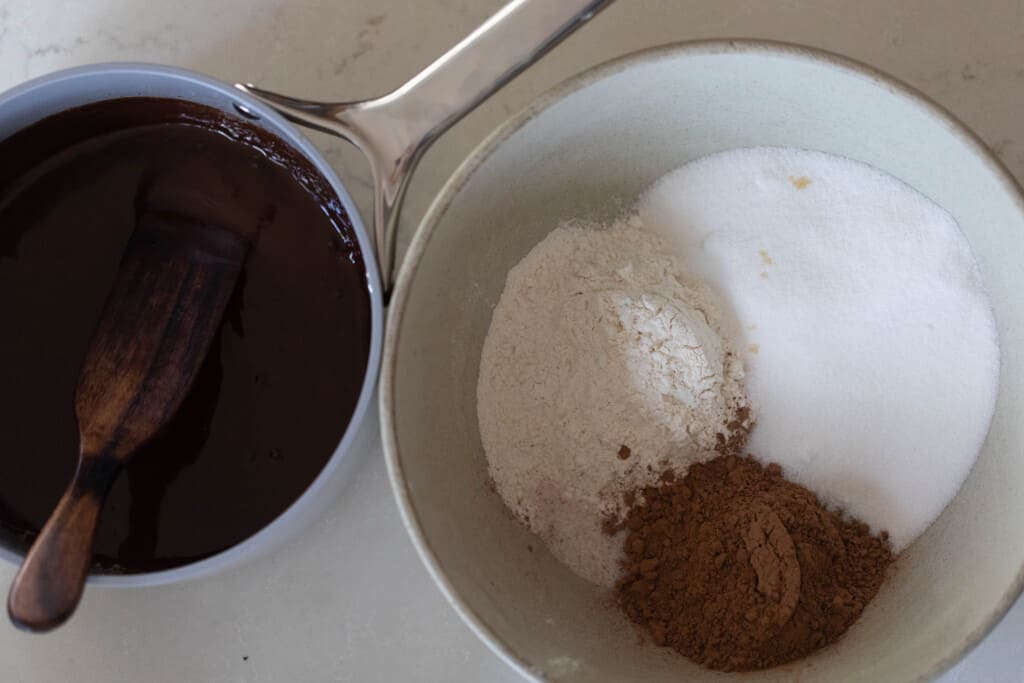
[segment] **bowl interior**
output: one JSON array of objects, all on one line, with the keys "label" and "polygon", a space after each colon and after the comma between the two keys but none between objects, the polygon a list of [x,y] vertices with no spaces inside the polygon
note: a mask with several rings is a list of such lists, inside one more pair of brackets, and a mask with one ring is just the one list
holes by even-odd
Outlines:
[{"label": "bowl interior", "polygon": [[427,565],[465,618],[502,656],[525,672],[556,680],[722,680],[734,677],[712,673],[650,646],[639,646],[632,628],[607,604],[606,596],[562,567],[529,532],[515,522],[488,485],[474,404],[481,347],[508,270],[564,218],[613,215],[664,173],[696,157],[734,147],[772,145],[821,150],[865,162],[903,179],[955,216],[975,251],[995,308],[1002,345],[1001,387],[995,418],[981,456],[960,493],[935,524],[899,558],[896,571],[859,621],[840,642],[793,666],[743,677],[747,681],[909,681],[930,677],[950,664],[985,633],[1017,595],[1024,558],[1024,498],[1017,493],[1024,476],[1022,409],[1024,378],[1019,341],[1024,332],[1024,300],[1018,293],[1019,255],[1024,249],[1024,209],[1015,183],[970,134],[934,107],[874,73],[820,53],[778,45],[729,41],[686,45],[643,53],[588,73],[546,97],[497,133],[463,166],[434,205],[411,250],[392,312],[382,393],[385,444],[400,505]]}]

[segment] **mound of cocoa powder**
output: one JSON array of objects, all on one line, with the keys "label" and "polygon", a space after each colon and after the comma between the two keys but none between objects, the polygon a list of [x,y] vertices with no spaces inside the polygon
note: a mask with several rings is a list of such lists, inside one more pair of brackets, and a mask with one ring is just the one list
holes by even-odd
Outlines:
[{"label": "mound of cocoa powder", "polygon": [[621,521],[605,525],[608,534],[626,529],[624,573],[616,585],[616,599],[629,618],[644,629],[656,644],[667,646],[711,669],[740,671],[766,668],[796,660],[836,640],[849,628],[878,590],[893,559],[886,536],[874,537],[866,526],[826,509],[812,492],[783,478],[779,465],[764,466],[749,456],[723,455],[708,462],[691,466],[682,480],[669,470],[657,484],[628,497],[629,511]]}]

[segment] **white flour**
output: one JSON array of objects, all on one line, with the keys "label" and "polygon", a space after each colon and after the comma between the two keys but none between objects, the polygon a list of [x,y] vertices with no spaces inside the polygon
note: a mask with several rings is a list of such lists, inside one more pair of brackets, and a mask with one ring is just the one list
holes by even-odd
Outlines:
[{"label": "white flour", "polygon": [[755,456],[781,464],[787,476],[817,493],[823,500],[890,534],[897,552],[921,534],[951,500],[968,474],[988,430],[997,394],[999,355],[995,320],[969,246],[952,217],[907,185],[866,165],[824,154],[791,149],[757,148],[726,152],[695,161],[662,179],[640,204],[644,224],[673,242],[690,272],[702,276],[729,305],[745,338],[748,395],[758,416],[748,447]]},{"label": "white flour", "polygon": [[478,388],[479,426],[493,481],[508,506],[542,538],[554,555],[585,578],[607,586],[617,577],[621,540],[603,535],[600,526],[605,514],[620,511],[622,492],[653,482],[667,465],[684,472],[691,462],[712,457],[717,436],[744,403],[741,364],[721,335],[721,324],[709,290],[678,277],[676,259],[666,253],[659,239],[633,219],[602,229],[593,225],[564,225],[556,229],[510,272],[483,348]]}]

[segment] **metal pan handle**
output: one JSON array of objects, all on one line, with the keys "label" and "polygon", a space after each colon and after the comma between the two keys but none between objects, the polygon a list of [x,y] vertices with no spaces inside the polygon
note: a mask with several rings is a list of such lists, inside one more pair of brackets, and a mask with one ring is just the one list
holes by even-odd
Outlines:
[{"label": "metal pan handle", "polygon": [[450,50],[398,89],[379,98],[355,102],[328,103],[299,100],[263,90],[249,84],[236,84],[238,88],[268,104],[291,121],[344,138],[362,150],[370,164],[374,182],[374,235],[385,298],[390,294],[394,279],[395,241],[400,208],[410,177],[425,150],[433,141],[474,108],[596,14],[613,0],[513,0]]}]

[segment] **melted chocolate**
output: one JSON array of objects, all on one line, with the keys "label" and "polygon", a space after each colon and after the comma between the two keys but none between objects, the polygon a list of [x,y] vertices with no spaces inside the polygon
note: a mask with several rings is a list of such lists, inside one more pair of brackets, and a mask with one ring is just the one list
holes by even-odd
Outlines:
[{"label": "melted chocolate", "polygon": [[0,542],[25,551],[68,484],[77,462],[78,440],[73,401],[79,369],[135,221],[135,201],[141,183],[153,173],[186,157],[217,165],[240,189],[236,202],[259,213],[260,227],[216,339],[192,390],[172,424],[131,459],[110,491],[96,538],[95,565],[102,572],[135,572],[170,568],[212,555],[244,540],[273,520],[307,488],[332,454],[347,425],[361,389],[369,351],[370,309],[364,264],[346,214],[320,174],[284,142],[254,126],[207,107],[169,99],[131,98],[91,104],[50,117],[0,142],[0,484]]}]

